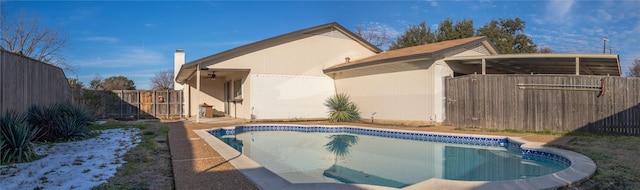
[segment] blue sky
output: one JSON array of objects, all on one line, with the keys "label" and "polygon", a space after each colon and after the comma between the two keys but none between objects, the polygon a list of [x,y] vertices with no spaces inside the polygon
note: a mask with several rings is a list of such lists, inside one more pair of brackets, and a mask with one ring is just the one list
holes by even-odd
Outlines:
[{"label": "blue sky", "polygon": [[494,1],[490,0],[472,1],[426,1],[243,1],[239,2],[221,1],[13,1],[1,1],[1,5],[9,16],[20,14],[39,16],[40,22],[50,27],[59,27],[64,30],[69,38],[69,49],[63,52],[70,63],[76,67],[76,73],[66,73],[71,78],[77,77],[86,84],[98,73],[103,77],[122,75],[134,80],[138,89],[149,89],[152,76],[159,71],[173,69],[173,54],[176,49],[185,49],[187,62],[245,44],[305,28],[336,21],[351,30],[364,23],[377,25],[398,36],[407,25],[415,25],[424,20],[431,26],[448,17],[454,20],[472,19],[477,28],[493,19],[518,17],[527,22],[525,32],[538,46],[549,47],[556,53],[602,53],[604,35],[608,37],[607,50],[612,47],[613,53],[620,55],[623,73],[627,72],[633,60],[640,58],[640,1]]}]

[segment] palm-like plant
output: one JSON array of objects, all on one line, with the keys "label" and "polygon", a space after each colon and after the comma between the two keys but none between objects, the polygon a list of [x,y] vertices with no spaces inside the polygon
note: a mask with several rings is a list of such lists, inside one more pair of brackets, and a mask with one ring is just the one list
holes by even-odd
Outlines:
[{"label": "palm-like plant", "polygon": [[36,128],[40,131],[36,140],[41,142],[48,141],[54,141],[59,136],[55,128],[57,124],[56,118],[60,116],[60,112],[56,109],[50,107],[46,107],[38,105],[33,105],[28,109],[27,114],[27,118],[26,120],[29,125]]},{"label": "palm-like plant", "polygon": [[326,100],[325,105],[330,109],[329,114],[329,121],[334,122],[349,122],[358,121],[361,119],[358,107],[354,103],[350,101],[350,97],[346,94],[340,93]]},{"label": "palm-like plant", "polygon": [[41,130],[39,137],[36,141],[47,141],[70,140],[77,140],[85,137],[89,134],[91,122],[95,121],[95,117],[94,114],[85,109],[72,105],[69,103],[63,103],[59,104],[56,104],[46,107],[35,105],[29,108],[27,120],[30,125]]},{"label": "palm-like plant", "polygon": [[69,141],[77,140],[85,138],[89,135],[91,122],[95,121],[95,117],[92,113],[85,109],[66,103],[64,104],[60,104],[54,105],[52,109],[56,109],[60,112],[60,116],[56,120],[56,126],[55,128],[57,133],[61,139]]},{"label": "palm-like plant", "polygon": [[37,137],[39,130],[26,124],[26,117],[24,114],[20,114],[13,111],[9,111],[0,118],[0,145],[1,149],[0,158],[1,158],[0,162],[4,163],[21,162],[25,162],[32,161],[36,156],[32,141]]},{"label": "palm-like plant", "polygon": [[324,145],[325,149],[330,152],[336,155],[334,162],[334,166],[337,162],[337,158],[340,157],[338,156],[343,157],[348,155],[350,151],[350,147],[354,145],[358,142],[358,137],[353,135],[339,134],[341,135],[329,135],[331,136],[327,137],[331,139],[331,141]]}]

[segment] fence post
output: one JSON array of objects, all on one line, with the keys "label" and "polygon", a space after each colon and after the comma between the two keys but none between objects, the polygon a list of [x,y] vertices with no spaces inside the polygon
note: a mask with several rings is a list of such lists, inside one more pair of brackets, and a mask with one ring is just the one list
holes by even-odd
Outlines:
[{"label": "fence post", "polygon": [[124,92],[122,89],[120,92],[120,118],[123,118],[123,108],[124,96]]},{"label": "fence post", "polygon": [[140,90],[137,90],[137,119],[140,119],[141,103],[141,98],[140,94],[141,96]]},{"label": "fence post", "polygon": [[154,111],[153,115],[156,119],[157,117],[157,94],[156,90],[153,90],[153,103]]},{"label": "fence post", "polygon": [[167,98],[166,96],[167,100],[166,99],[167,107],[167,118],[165,119],[169,119],[170,115],[170,100],[171,100],[170,98],[171,96],[169,92],[169,89],[167,89],[166,92],[167,92],[166,94]]}]

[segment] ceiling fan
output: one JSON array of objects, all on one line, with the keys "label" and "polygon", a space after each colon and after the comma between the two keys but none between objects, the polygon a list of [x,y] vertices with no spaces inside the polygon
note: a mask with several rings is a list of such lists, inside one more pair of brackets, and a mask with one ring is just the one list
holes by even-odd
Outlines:
[{"label": "ceiling fan", "polygon": [[213,71],[212,73],[206,75],[204,78],[208,78],[212,80],[216,80],[216,75]]}]

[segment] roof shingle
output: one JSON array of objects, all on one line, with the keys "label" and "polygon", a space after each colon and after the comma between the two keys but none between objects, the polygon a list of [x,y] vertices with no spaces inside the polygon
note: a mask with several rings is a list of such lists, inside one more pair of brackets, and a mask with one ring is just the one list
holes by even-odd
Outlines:
[{"label": "roof shingle", "polygon": [[396,58],[409,57],[413,55],[428,54],[433,53],[450,48],[466,44],[471,42],[485,40],[489,40],[484,36],[477,36],[473,37],[439,42],[416,46],[393,50],[384,52],[365,58],[346,63],[338,64],[324,70],[327,71],[333,71],[342,69],[348,67],[358,67],[358,65],[366,65],[363,63],[369,63],[383,60],[387,60]]}]

